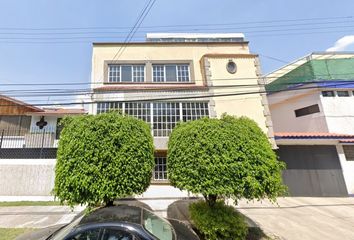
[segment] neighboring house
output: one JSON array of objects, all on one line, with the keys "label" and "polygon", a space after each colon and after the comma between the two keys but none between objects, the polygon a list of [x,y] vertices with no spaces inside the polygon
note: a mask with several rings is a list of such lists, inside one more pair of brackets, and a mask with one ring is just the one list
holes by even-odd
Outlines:
[{"label": "neighboring house", "polygon": [[247,116],[256,121],[263,130],[269,137],[274,146],[274,139],[267,101],[264,91],[264,85],[260,76],[258,56],[250,53],[247,42],[242,34],[148,34],[145,42],[119,43],[94,43],[92,58],[92,99],[94,103],[88,111],[93,114],[98,114],[113,109],[119,109],[123,112],[144,120],[151,126],[156,151],[155,160],[156,164],[151,187],[141,197],[149,199],[160,199],[165,200],[188,196],[188,193],[184,193],[170,186],[167,175],[167,160],[166,156],[168,137],[177,122],[194,120],[204,117],[219,117],[224,113],[239,116]]},{"label": "neighboring house", "polygon": [[289,187],[290,193],[295,196],[345,196],[349,194],[354,194],[354,73],[353,69],[354,63],[354,53],[339,53],[328,52],[324,53],[313,53],[273,72],[266,76],[269,105],[276,137],[280,159],[287,163],[288,169],[284,171],[284,180]]},{"label": "neighboring house", "polygon": [[6,96],[0,95],[0,201],[11,200],[29,200],[52,199],[50,195],[54,182],[54,170],[58,140],[61,128],[59,124],[61,118],[68,115],[83,114],[86,112],[82,109],[44,108],[40,108]]}]

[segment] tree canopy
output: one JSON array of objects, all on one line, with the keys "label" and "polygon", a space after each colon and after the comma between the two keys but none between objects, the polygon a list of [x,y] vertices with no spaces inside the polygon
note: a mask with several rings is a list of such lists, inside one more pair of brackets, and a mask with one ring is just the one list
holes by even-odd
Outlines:
[{"label": "tree canopy", "polygon": [[252,199],[268,198],[273,201],[279,195],[284,193],[286,188],[282,183],[281,170],[285,167],[284,163],[278,161],[269,141],[267,137],[254,121],[248,118],[244,117],[239,118],[231,116],[223,115],[221,119],[213,119],[205,118],[193,121],[178,124],[170,136],[168,147],[168,176],[172,185],[180,189],[189,191],[195,194],[202,194],[212,206],[218,196],[232,197],[236,201],[241,198]]},{"label": "tree canopy", "polygon": [[72,206],[76,204],[81,204],[96,205],[100,203],[112,204],[114,199],[143,193],[149,186],[154,165],[154,154],[153,139],[148,124],[135,118],[115,112],[111,112],[98,115],[87,115],[63,118],[62,123],[64,127],[60,137],[57,155],[57,162],[55,172],[55,179],[54,194],[60,201]]}]

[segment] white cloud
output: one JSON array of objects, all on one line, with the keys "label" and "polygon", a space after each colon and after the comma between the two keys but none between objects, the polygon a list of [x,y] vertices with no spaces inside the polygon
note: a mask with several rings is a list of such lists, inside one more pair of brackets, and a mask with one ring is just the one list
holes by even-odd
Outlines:
[{"label": "white cloud", "polygon": [[354,35],[348,35],[341,38],[335,42],[334,46],[331,47],[326,50],[328,52],[337,51],[341,51],[348,50],[348,46],[349,47],[354,44]]}]

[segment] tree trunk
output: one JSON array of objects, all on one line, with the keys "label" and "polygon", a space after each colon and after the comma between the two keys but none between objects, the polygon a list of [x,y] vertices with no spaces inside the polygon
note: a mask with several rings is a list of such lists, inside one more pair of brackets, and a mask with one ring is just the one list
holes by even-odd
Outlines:
[{"label": "tree trunk", "polygon": [[114,201],[110,200],[104,202],[106,202],[106,207],[114,206],[113,202],[114,204]]},{"label": "tree trunk", "polygon": [[217,199],[217,195],[215,194],[210,194],[205,197],[207,202],[209,206],[209,207],[213,207],[215,204]]}]

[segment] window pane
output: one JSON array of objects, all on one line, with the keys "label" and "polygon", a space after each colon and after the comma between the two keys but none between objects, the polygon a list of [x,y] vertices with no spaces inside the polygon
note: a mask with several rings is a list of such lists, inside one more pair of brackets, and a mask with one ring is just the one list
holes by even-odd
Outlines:
[{"label": "window pane", "polygon": [[308,115],[315,113],[320,112],[319,106],[320,105],[316,104],[314,105],[313,105],[299,109],[295,110],[295,116],[298,117]]},{"label": "window pane", "polygon": [[166,72],[166,82],[173,82],[177,81],[176,65],[167,65],[165,66]]},{"label": "window pane", "polygon": [[338,98],[339,97],[348,97],[349,96],[349,92],[347,91],[337,91]]},{"label": "window pane", "polygon": [[153,82],[164,82],[164,66],[162,65],[153,65]]},{"label": "window pane", "polygon": [[334,91],[322,91],[322,96],[325,97],[334,97]]},{"label": "window pane", "polygon": [[173,229],[171,225],[165,220],[161,218],[149,211],[145,210],[143,210],[143,225],[145,229],[156,237],[161,240],[172,240],[173,238]]},{"label": "window pane", "polygon": [[209,116],[208,103],[206,102],[191,102],[189,103],[182,103],[183,115],[183,121],[197,120],[198,119]]},{"label": "window pane", "polygon": [[121,66],[122,76],[121,82],[131,82],[132,80],[132,67],[130,66]]},{"label": "window pane", "polygon": [[178,74],[178,81],[181,82],[188,82],[190,81],[189,74],[189,65],[179,65],[177,66]]},{"label": "window pane", "polygon": [[133,240],[133,235],[128,232],[126,232],[121,230],[109,228],[108,228],[104,230],[103,240]]},{"label": "window pane", "polygon": [[143,65],[134,65],[132,66],[133,74],[133,82],[144,82],[145,74],[145,66]]},{"label": "window pane", "polygon": [[167,180],[167,158],[165,157],[155,157],[155,162],[154,179],[157,180]]},{"label": "window pane", "polygon": [[95,228],[97,229],[92,229],[84,231],[75,235],[74,237],[70,238],[70,240],[88,240],[86,239],[93,240],[99,240],[100,228]]},{"label": "window pane", "polygon": [[111,82],[120,82],[120,66],[118,65],[110,65],[108,66],[109,70],[109,76],[108,81]]}]

